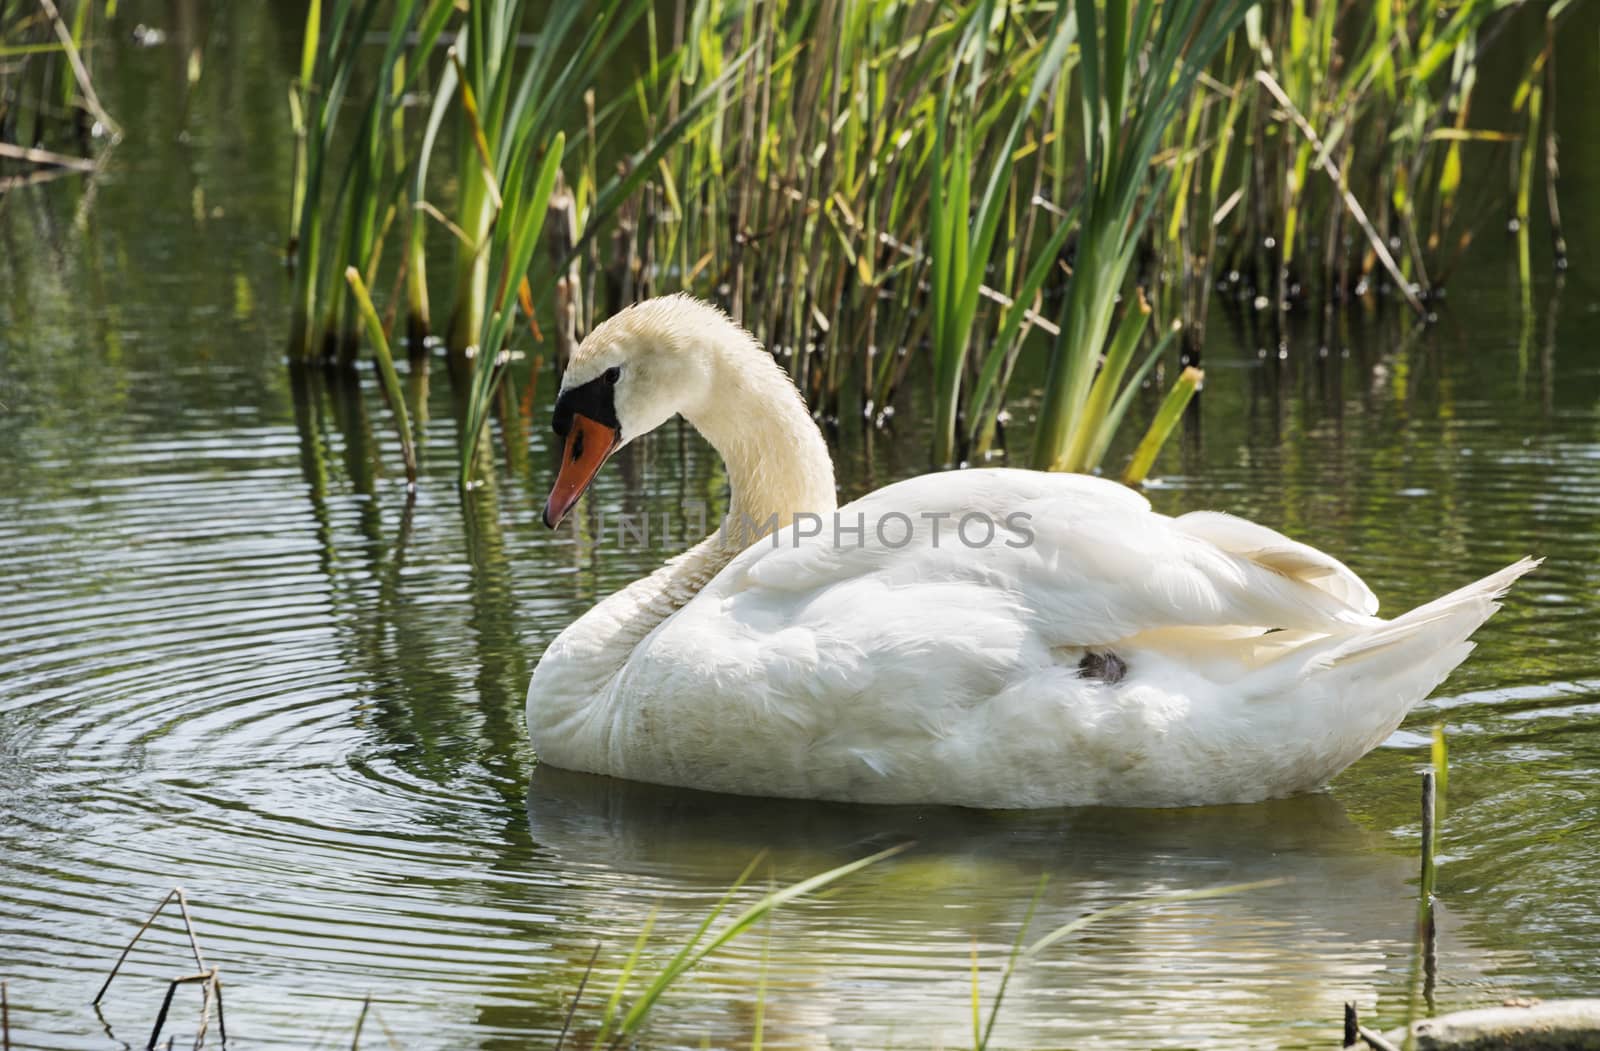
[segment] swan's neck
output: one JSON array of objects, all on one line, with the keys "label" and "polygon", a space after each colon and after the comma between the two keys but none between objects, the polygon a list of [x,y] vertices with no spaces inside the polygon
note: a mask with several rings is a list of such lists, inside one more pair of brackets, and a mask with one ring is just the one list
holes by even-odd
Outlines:
[{"label": "swan's neck", "polygon": [[682,414],[722,456],[730,481],[730,509],[716,533],[603,603],[594,612],[611,607],[601,618],[614,627],[606,651],[620,663],[654,627],[690,600],[743,549],[776,531],[789,530],[797,514],[831,515],[836,507],[833,466],[825,441],[788,375],[747,334],[728,323],[712,333],[705,349],[709,378],[706,396]]},{"label": "swan's neck", "polygon": [[686,408],[682,414],[719,453],[728,471],[731,493],[728,514],[719,533],[725,561],[773,529],[787,529],[799,513],[830,515],[836,508],[833,466],[826,444],[788,375],[748,335],[730,325],[707,349],[712,381],[700,403]]},{"label": "swan's neck", "polygon": [[652,573],[602,601],[563,632],[542,658],[529,694],[541,698],[543,720],[581,719],[588,699],[604,692],[636,647],[652,630],[698,594],[739,552],[775,530],[789,530],[797,514],[810,513],[828,518],[837,507],[832,462],[823,438],[786,373],[746,334],[727,323],[708,337],[712,342],[703,347],[709,377],[704,398],[681,412],[722,456],[732,490],[728,514],[718,531]]}]

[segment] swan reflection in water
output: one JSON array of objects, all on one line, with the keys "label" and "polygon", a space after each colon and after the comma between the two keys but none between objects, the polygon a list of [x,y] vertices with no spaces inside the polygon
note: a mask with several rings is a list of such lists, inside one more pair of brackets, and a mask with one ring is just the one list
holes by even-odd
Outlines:
[{"label": "swan reflection in water", "polygon": [[[1038,890],[1028,941],[1089,912],[1136,899],[1241,882],[1286,881],[1227,897],[1158,905],[1111,917],[1029,959],[1013,978],[994,1038],[995,1046],[1152,1047],[1326,1047],[1337,1035],[1344,1000],[1395,1015],[1408,995],[1416,915],[1416,863],[1354,822],[1327,792],[1255,805],[1169,810],[1098,808],[999,812],[928,806],[882,807],[726,796],[541,768],[532,776],[527,810],[533,841],[565,881],[563,926],[580,932],[571,953],[585,963],[597,939],[604,943],[598,973],[612,976],[654,911],[655,962],[638,970],[647,975],[689,939],[718,899],[759,853],[763,860],[723,921],[763,893],[897,844],[912,842],[912,849],[779,910],[770,922],[720,951],[658,1007],[653,1029],[660,1042],[742,1046],[752,1037],[766,930],[765,1043],[769,1046],[927,1046],[972,1040],[972,959],[976,950],[985,1015],[1006,958]],[[1438,916],[1441,983],[1480,989],[1496,960],[1460,942],[1460,919],[1441,907]]]}]

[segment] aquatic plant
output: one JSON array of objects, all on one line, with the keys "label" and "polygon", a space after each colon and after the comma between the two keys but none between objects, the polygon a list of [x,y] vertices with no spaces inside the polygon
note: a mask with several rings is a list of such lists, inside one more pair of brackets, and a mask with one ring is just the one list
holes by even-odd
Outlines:
[{"label": "aquatic plant", "polygon": [[[1085,183],[1081,198],[1078,246],[1049,368],[1033,452],[1034,466],[1079,472],[1097,467],[1128,405],[1124,381],[1150,312],[1143,299],[1127,305],[1115,336],[1111,337],[1112,318],[1157,195],[1146,195],[1152,160],[1163,136],[1204,66],[1244,16],[1248,3],[1232,0],[1206,5],[1140,6],[1125,0],[1104,5],[1103,16],[1089,0],[1075,4],[1081,42],[1082,152]],[[1158,342],[1134,376],[1137,384],[1163,344]],[[1147,445],[1170,432],[1170,424],[1147,435]],[[1166,75],[1142,75],[1145,65]],[[1198,377],[1190,375],[1189,393],[1198,385]],[[1111,339],[1102,361],[1101,349]]]},{"label": "aquatic plant", "polygon": [[[595,9],[566,4],[553,9],[525,55],[518,44],[525,6],[518,0],[499,0],[458,8],[448,0],[404,0],[391,6],[381,58],[374,64],[361,51],[377,6],[343,0],[330,6],[326,33],[320,4],[308,8],[299,77],[290,97],[296,148],[289,254],[294,281],[290,348],[297,360],[353,362],[363,310],[349,300],[343,275],[354,266],[364,287],[375,287],[390,236],[403,240],[394,284],[404,286],[411,360],[421,362],[432,323],[426,227],[431,218],[449,232],[455,248],[448,344],[466,384],[462,407],[462,483],[466,483],[509,358],[506,344],[519,314],[531,318],[538,295],[529,278],[552,199],[557,195],[566,136],[558,127],[643,14],[646,0],[614,0]],[[430,200],[430,170],[446,123],[459,125],[454,201],[441,205]],[[608,181],[591,202],[589,235],[650,169],[637,167]],[[405,126],[404,106],[426,72],[437,73],[426,123],[415,145]],[[345,105],[354,85],[369,78],[372,86],[360,105]],[[455,33],[447,51],[438,48],[451,26]],[[352,142],[336,164],[337,147],[346,137]],[[592,152],[597,128],[585,128]],[[539,290],[553,281],[553,266]]]},{"label": "aquatic plant", "polygon": [[94,27],[94,4],[79,0],[0,0],[0,170],[9,165],[25,169],[25,174],[0,180],[0,191],[28,181],[42,181],[61,173],[93,170],[94,139],[115,140],[122,130],[102,105],[95,89],[86,46]]},{"label": "aquatic plant", "polygon": [[470,481],[475,456],[492,397],[509,359],[505,344],[518,308],[517,291],[523,284],[544,223],[565,148],[564,135],[557,133],[534,176],[527,178],[527,150],[518,150],[505,182],[506,204],[488,230],[492,243],[482,255],[498,264],[497,279],[487,314],[478,319],[479,329],[474,344],[472,377],[463,432],[460,478],[463,485]]},{"label": "aquatic plant", "polygon": [[[1209,307],[1220,284],[1230,308],[1265,312],[1280,329],[1287,310],[1337,306],[1387,288],[1420,312],[1484,210],[1462,207],[1470,151],[1518,145],[1517,214],[1529,208],[1549,65],[1536,58],[1515,101],[1527,132],[1475,128],[1469,118],[1480,58],[1517,5],[1414,0],[1346,14],[1322,1],[1271,9],[1233,0],[1191,4],[795,0],[790,3],[610,0],[589,11],[561,4],[536,21],[520,0],[396,2],[380,59],[356,51],[375,5],[331,4],[328,33],[311,13],[295,105],[302,157],[295,195],[296,352],[350,360],[356,319],[335,276],[352,264],[375,289],[387,239],[395,236],[393,314],[404,307],[413,360],[434,323],[429,227],[449,233],[448,343],[464,385],[462,482],[477,476],[474,456],[510,380],[515,317],[551,319],[554,345],[531,356],[559,364],[599,317],[647,296],[682,289],[718,300],[783,362],[819,416],[886,422],[908,381],[928,385],[935,462],[982,459],[1003,445],[1009,385],[1021,360],[1047,372],[1030,456],[1036,467],[1099,470],[1134,412],[1153,418],[1122,477],[1142,480],[1201,383],[1197,366]],[[370,83],[340,178],[329,177],[340,100]],[[508,192],[513,165],[542,165],[565,135],[549,193],[531,176]],[[420,136],[405,126],[404,99],[431,78],[433,95]],[[454,149],[448,193],[433,185],[440,149]],[[1555,215],[1553,139],[1545,142],[1548,197]],[[1547,10],[1551,26],[1571,0]]]},{"label": "aquatic plant", "polygon": [[[1538,99],[1524,108],[1543,75],[1545,49],[1531,58],[1512,107],[1528,121],[1521,129],[1475,127],[1472,112],[1483,107],[1477,70],[1523,4],[1410,1],[1341,12],[1336,4],[1256,6],[1196,91],[1184,116],[1168,127],[1163,146],[1177,168],[1164,203],[1164,236],[1152,249],[1182,261],[1160,306],[1185,320],[1185,356],[1198,357],[1210,300],[1220,286],[1223,303],[1267,314],[1281,344],[1284,314],[1300,308],[1320,312],[1327,342],[1338,307],[1385,293],[1396,296],[1421,317],[1486,219],[1495,216],[1495,197],[1516,198],[1518,218],[1524,214],[1539,138]],[[1488,176],[1496,150],[1519,150],[1523,164],[1513,186],[1498,186]],[[1560,242],[1553,138],[1544,143],[1549,209]],[[1545,9],[1547,32],[1571,9],[1570,0],[1561,0]]]},{"label": "aquatic plant", "polygon": [[[368,286],[375,285],[385,234],[396,218],[397,191],[406,166],[395,130],[403,102],[424,64],[403,62],[403,52],[415,35],[417,50],[426,55],[442,33],[453,6],[449,0],[396,0],[370,89],[360,104],[350,109],[360,117],[352,136],[341,120],[377,5],[338,0],[330,5],[327,29],[322,28],[322,4],[308,4],[299,77],[290,92],[291,123],[295,138],[295,169],[291,192],[291,235],[286,253],[292,271],[290,356],[304,361],[320,356],[347,364],[354,360],[359,320],[346,297],[345,267],[356,266]],[[342,159],[335,154],[342,134],[351,140]]]},{"label": "aquatic plant", "polygon": [[[712,935],[711,929],[749,879],[761,858],[754,860],[723,895],[692,934],[653,978],[631,996],[631,1002],[624,1009],[623,1002],[655,921],[653,912],[640,932],[604,1008],[596,1034],[589,1043],[593,1047],[616,1047],[639,1031],[662,996],[685,975],[719,949],[749,931],[784,904],[823,889],[836,882],[906,851],[912,844],[902,844],[847,863],[763,895]],[[587,982],[587,974],[571,1005],[574,1012]],[[557,1045],[564,1043],[567,1033],[563,1031]],[[569,1027],[573,1016],[570,1010],[566,1020]]]},{"label": "aquatic plant", "polygon": [[[583,94],[644,11],[645,0],[614,1],[594,6],[559,4],[551,8],[526,54],[518,61],[517,35],[524,17],[522,0],[493,0],[467,5],[428,121],[431,133],[456,95],[468,132],[458,144],[457,195],[455,206],[456,258],[449,345],[459,352],[483,337],[492,297],[504,299],[503,290],[491,294],[489,279],[495,260],[495,229],[503,211],[522,207],[510,185],[512,169],[523,162],[530,150],[553,142],[560,124],[576,115]],[[423,199],[429,154],[419,154],[415,191],[419,201]],[[544,203],[540,204],[537,232],[542,229]]]},{"label": "aquatic plant", "polygon": [[[593,1047],[617,1047],[638,1034],[661,999],[680,980],[719,949],[750,931],[784,904],[814,893],[906,851],[914,845],[908,842],[841,865],[788,886],[767,892],[712,935],[711,929],[749,879],[761,858],[750,864],[657,974],[635,993],[629,991],[653,929],[656,914],[653,910],[638,934],[603,1007],[599,1024],[588,1044]],[[972,987],[972,1020],[975,1051],[988,1047],[1012,977],[1020,965],[1092,926],[1123,915],[1182,903],[1226,897],[1284,885],[1288,879],[1276,878],[1156,894],[1092,910],[1029,941],[1033,920],[1047,881],[1041,878],[1022,920],[1002,971],[999,987],[986,1015],[982,1009],[978,958],[974,947]],[[558,1049],[565,1044],[600,951],[598,944],[576,991],[557,1042]],[[755,1043],[761,1042],[760,1021],[764,1008],[765,970],[758,977]]]},{"label": "aquatic plant", "polygon": [[[929,233],[931,336],[934,379],[934,461],[941,464],[952,462],[956,453],[956,421],[982,289],[1013,176],[1016,151],[1026,122],[1045,93],[1052,87],[1076,38],[1076,23],[1066,4],[1060,5],[1041,43],[1029,90],[1004,135],[988,149],[979,150],[978,114],[971,105],[983,84],[981,55],[989,49],[996,11],[992,0],[974,7],[957,49],[958,60],[950,65],[931,130],[934,187],[930,197]],[[1048,267],[1072,226],[1060,223],[1005,312],[995,345],[1000,354],[990,354],[976,402],[998,408],[999,370],[1024,312],[1049,272]],[[972,199],[972,179],[986,156],[994,159],[975,205]],[[965,84],[958,86],[958,74],[969,68]],[[976,57],[969,60],[958,57],[970,50]]]},{"label": "aquatic plant", "polygon": [[360,316],[370,341],[385,397],[395,418],[396,428],[401,446],[408,487],[414,491],[417,478],[417,464],[403,390],[394,365],[387,334],[358,269],[352,266],[345,269],[346,280],[356,300]]}]

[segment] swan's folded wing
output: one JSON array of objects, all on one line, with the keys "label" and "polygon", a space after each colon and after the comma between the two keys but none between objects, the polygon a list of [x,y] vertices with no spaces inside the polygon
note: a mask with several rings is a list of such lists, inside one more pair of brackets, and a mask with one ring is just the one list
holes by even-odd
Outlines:
[{"label": "swan's folded wing", "polygon": [[[1028,472],[980,470],[925,476],[887,487],[840,509],[841,534],[825,521],[821,535],[796,543],[788,532],[743,552],[701,596],[719,604],[728,617],[758,616],[765,626],[806,622],[821,597],[835,610],[845,595],[892,612],[917,601],[990,606],[997,592],[1037,636],[1059,646],[1107,645],[1147,631],[1178,627],[1284,628],[1331,634],[1371,621],[1364,585],[1359,592],[1328,567],[1336,567],[1358,586],[1360,581],[1332,559],[1280,537],[1281,544],[1247,543],[1228,533],[1222,546],[1208,536],[1204,519],[1195,528],[1149,511],[1147,501],[1129,489],[1094,478]],[[1278,535],[1258,527],[1259,534],[1240,531],[1251,542]]]},{"label": "swan's folded wing", "polygon": [[[841,793],[876,799],[889,783],[896,799],[938,796],[947,759],[983,772],[1002,739],[1043,765],[1028,783],[1046,783],[1065,741],[1122,739],[1107,726],[1149,714],[1084,680],[1080,671],[1087,648],[1177,653],[1181,642],[1199,654],[1205,689],[1224,689],[1280,645],[1349,633],[1372,620],[1319,587],[1222,548],[1151,511],[1138,494],[1092,479],[968,470],[891,486],[840,509],[842,525],[867,519],[861,537],[824,535],[759,543],[741,554],[636,647],[606,695],[628,701],[590,706],[612,740],[649,741],[630,775],[676,783],[777,785],[778,794]],[[976,544],[988,530],[971,521],[963,542],[959,522],[971,514],[998,524],[992,542]],[[733,754],[703,744],[729,738],[741,742]],[[875,522],[892,514],[894,531],[880,537]],[[787,779],[749,768],[756,762],[790,773]],[[1086,703],[1068,714],[1057,701],[1068,696]],[[1152,651],[1148,637],[1158,632],[1169,640]],[[1036,749],[1029,739],[1056,743]]]},{"label": "swan's folded wing", "polygon": [[1261,525],[1222,512],[1200,511],[1179,516],[1175,521],[1178,528],[1212,543],[1218,547],[1326,591],[1350,607],[1368,615],[1376,615],[1379,600],[1366,584],[1344,564],[1331,556]]}]

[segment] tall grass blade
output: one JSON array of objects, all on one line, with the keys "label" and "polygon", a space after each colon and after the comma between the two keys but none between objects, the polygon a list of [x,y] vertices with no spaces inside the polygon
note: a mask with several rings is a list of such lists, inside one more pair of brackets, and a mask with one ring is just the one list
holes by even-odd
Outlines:
[{"label": "tall grass blade", "polygon": [[358,305],[389,406],[394,416],[404,462],[408,489],[415,491],[417,479],[417,465],[403,389],[395,369],[388,339],[359,270],[352,265],[345,269],[345,277]]},{"label": "tall grass blade", "polygon": [[1041,875],[1038,885],[1020,924],[985,1025],[976,1042],[975,1051],[985,1051],[988,1047],[1011,979],[1022,956],[1027,935],[1048,880],[1048,874]]},{"label": "tall grass blade", "polygon": [[1180,421],[1185,409],[1203,382],[1203,371],[1191,366],[1185,368],[1169,392],[1137,447],[1122,477],[1124,484],[1136,485],[1144,481],[1154,463],[1156,457]]},{"label": "tall grass blade", "polygon": [[[460,479],[462,486],[470,484],[479,441],[486,422],[491,400],[508,359],[505,344],[518,308],[516,297],[508,294],[527,273],[545,220],[565,149],[565,135],[558,133],[546,152],[531,193],[525,197],[514,193],[509,215],[500,217],[506,231],[497,296],[477,346],[463,434]],[[520,189],[520,179],[514,178],[509,185]]]}]

